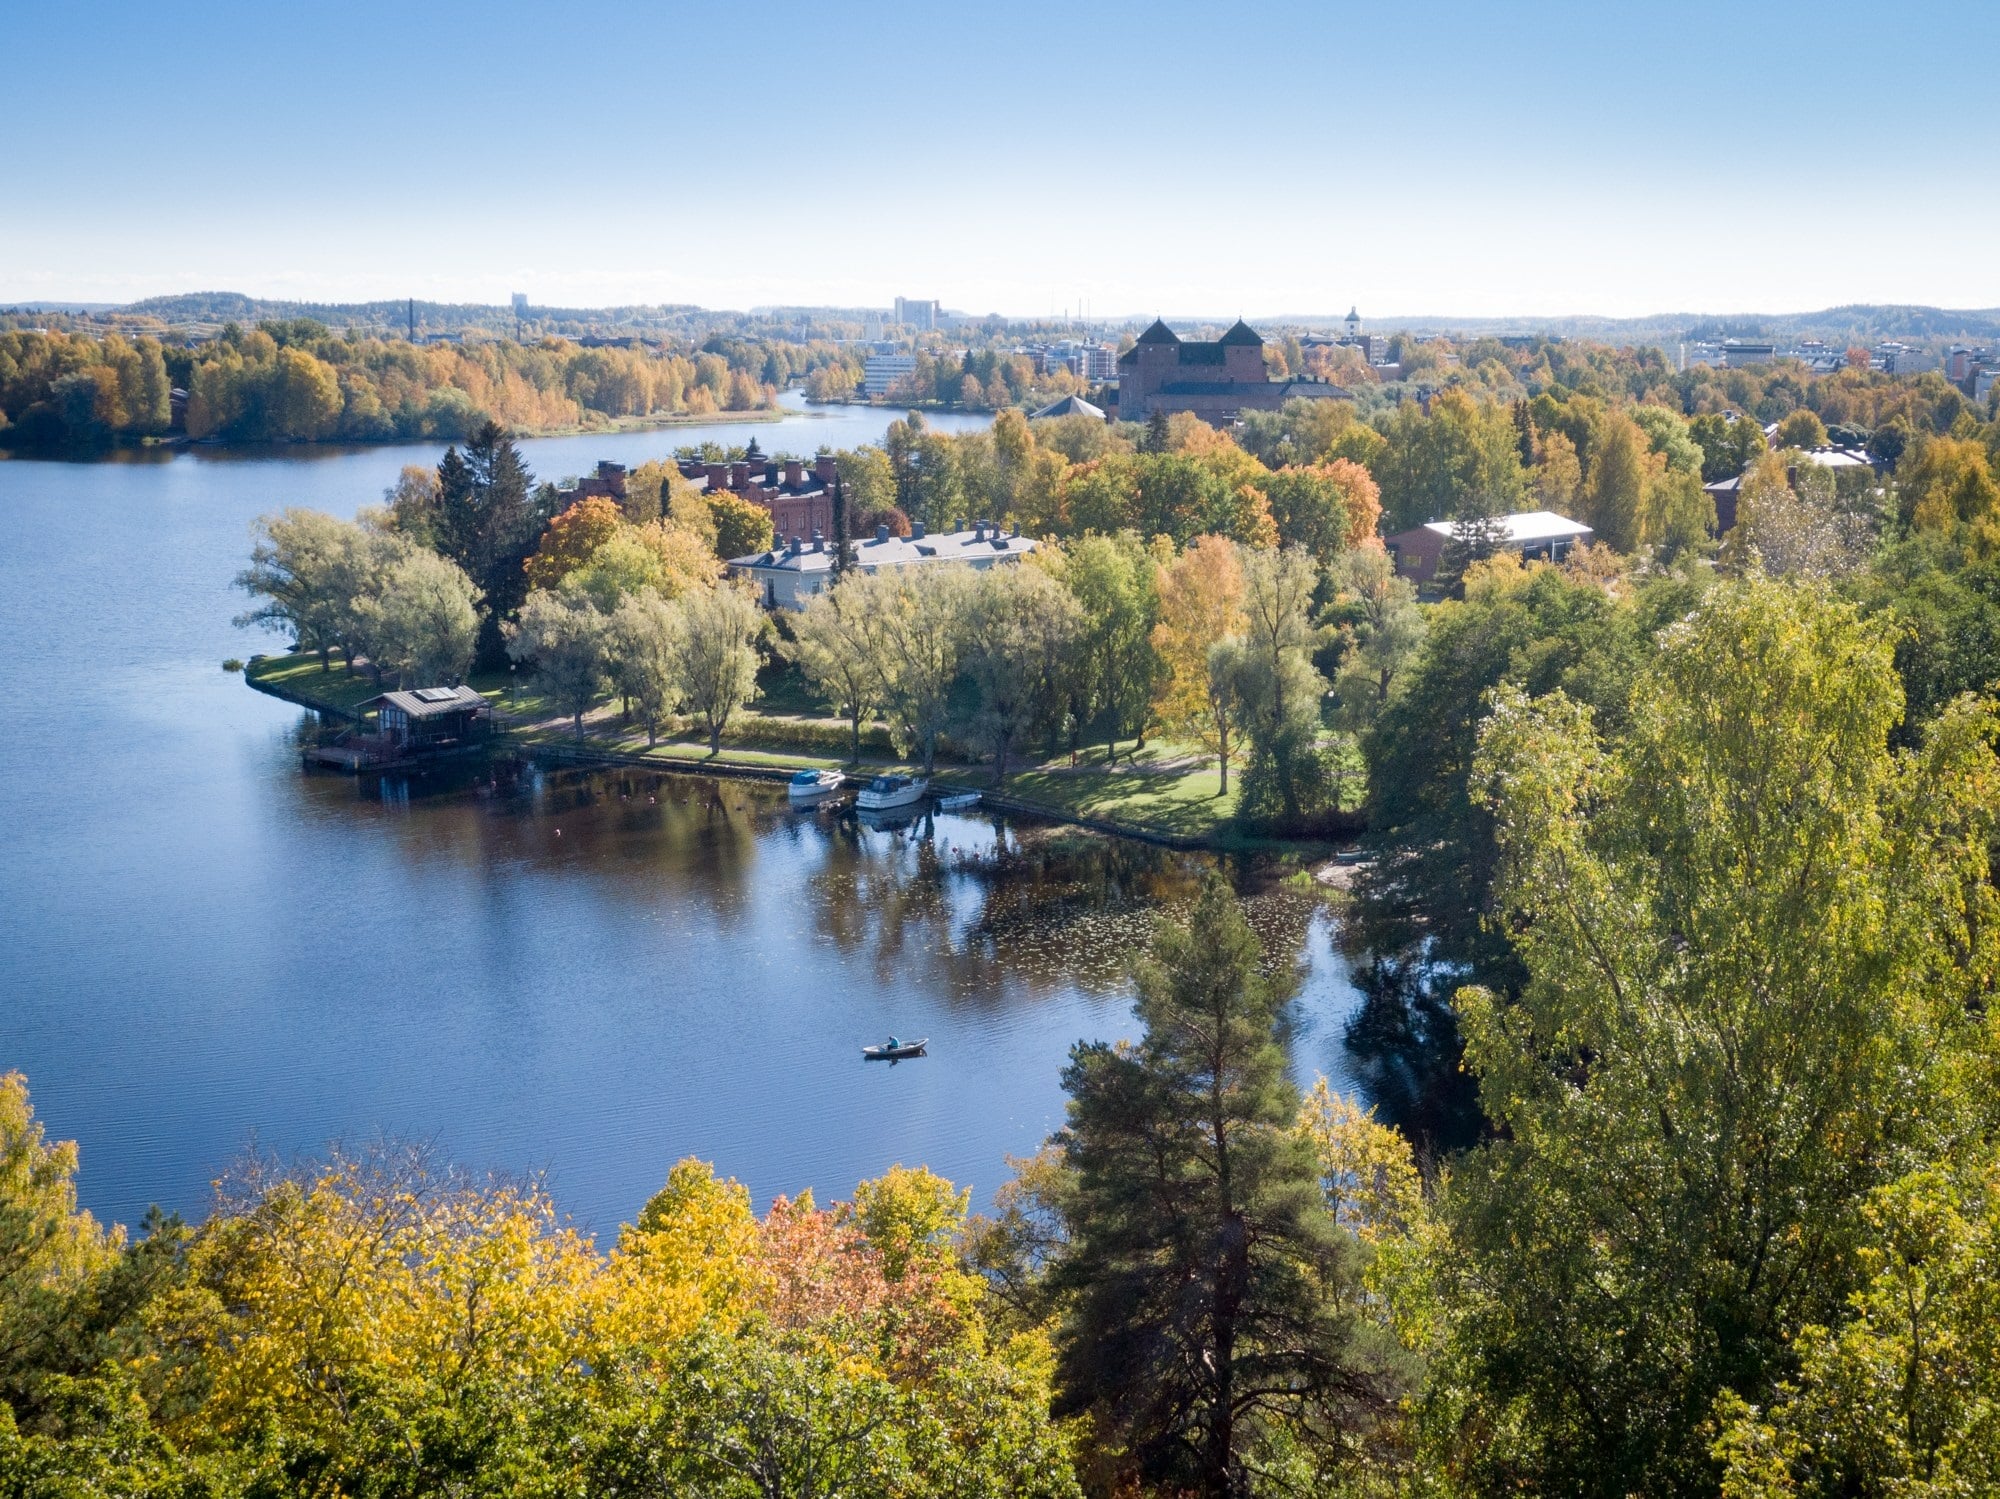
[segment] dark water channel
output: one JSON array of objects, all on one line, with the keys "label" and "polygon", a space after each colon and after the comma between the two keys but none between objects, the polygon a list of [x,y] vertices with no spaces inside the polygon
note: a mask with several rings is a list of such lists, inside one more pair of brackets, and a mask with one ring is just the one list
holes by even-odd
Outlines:
[{"label": "dark water channel", "polygon": [[[926,1163],[987,1195],[1061,1118],[1059,1071],[1073,1041],[1132,1032],[1124,962],[1154,913],[1190,896],[1202,860],[1145,846],[972,813],[895,831],[789,812],[780,787],[653,774],[561,772],[503,760],[450,781],[373,783],[299,773],[294,745],[304,716],[219,671],[219,660],[270,646],[229,626],[243,600],[229,589],[256,513],[288,503],[352,513],[409,462],[435,462],[435,447],[98,465],[0,461],[0,945],[0,1067],[25,1070],[50,1134],[81,1142],[85,1205],[129,1223],[152,1201],[199,1214],[212,1179],[250,1141],[284,1154],[383,1132],[424,1138],[474,1168],[547,1169],[562,1206],[600,1231],[630,1217],[677,1157],[696,1153],[748,1183],[759,1201],[809,1185],[830,1197],[895,1162]],[[1259,869],[1235,869],[1274,960],[1304,966],[1292,1047],[1297,1071],[1345,1077],[1344,1020],[1357,999],[1322,915]],[[931,1037],[929,1057],[892,1067],[861,1063],[857,1046],[891,1032]],[[683,430],[601,441],[602,454],[634,461],[691,439]],[[588,467],[585,448],[524,443],[531,464],[557,474]],[[765,447],[811,450],[821,435],[804,423],[762,433]]]}]

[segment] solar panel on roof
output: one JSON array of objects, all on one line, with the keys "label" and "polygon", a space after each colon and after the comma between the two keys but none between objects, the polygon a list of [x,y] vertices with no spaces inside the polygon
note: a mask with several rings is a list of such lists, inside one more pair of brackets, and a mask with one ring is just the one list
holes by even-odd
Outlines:
[{"label": "solar panel on roof", "polygon": [[437,703],[455,700],[458,695],[457,688],[436,687],[415,690],[415,695],[421,702]]}]

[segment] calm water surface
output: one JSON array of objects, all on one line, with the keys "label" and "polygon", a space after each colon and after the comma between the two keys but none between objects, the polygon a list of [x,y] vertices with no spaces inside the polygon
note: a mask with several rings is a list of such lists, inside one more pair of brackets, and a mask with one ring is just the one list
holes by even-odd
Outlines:
[{"label": "calm water surface", "polygon": [[[345,514],[374,501],[404,463],[434,463],[441,447],[421,445],[334,453],[178,454],[164,460],[88,464],[0,461],[0,698],[0,1067],[25,1070],[50,1134],[81,1142],[85,1205],[129,1223],[152,1201],[199,1214],[214,1175],[250,1143],[286,1154],[382,1133],[421,1137],[476,1168],[546,1169],[562,1206],[599,1231],[630,1218],[680,1155],[699,1154],[749,1184],[759,1201],[809,1185],[832,1197],[896,1161],[928,1164],[987,1195],[1061,1118],[1060,1067],[1072,1041],[1133,1031],[1122,965],[1153,909],[1188,896],[1201,861],[1069,831],[963,815],[891,831],[789,813],[777,788],[683,777],[555,772],[501,763],[458,785],[301,776],[292,747],[302,716],[218,670],[220,659],[271,646],[229,625],[245,601],[229,587],[259,512],[294,503]],[[1296,897],[1237,870],[1274,959],[1306,965],[1293,1045],[1297,1071],[1345,1076],[1341,1026],[1356,998],[1323,921]],[[803,452],[879,439],[885,413],[845,409],[833,418],[524,442],[538,475],[584,472],[600,457],[634,463],[706,437]],[[893,1067],[861,1064],[855,1048],[889,1032],[932,1038],[931,1057]]]}]

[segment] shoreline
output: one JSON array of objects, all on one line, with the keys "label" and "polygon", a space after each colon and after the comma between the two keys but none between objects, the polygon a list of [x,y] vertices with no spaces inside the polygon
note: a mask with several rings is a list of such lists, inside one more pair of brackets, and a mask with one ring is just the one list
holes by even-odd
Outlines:
[{"label": "shoreline", "polygon": [[[709,755],[705,742],[663,740],[656,746],[631,748],[590,736],[579,742],[565,732],[559,738],[514,721],[498,701],[505,688],[487,692],[495,707],[497,738],[522,750],[577,766],[644,768],[665,773],[783,782],[800,769],[835,768],[856,771],[913,771],[913,765],[890,757],[866,758],[851,768],[842,756],[798,748],[725,745],[719,754]],[[1365,833],[1365,821],[1359,813],[1343,815],[1352,821],[1322,836],[1284,837],[1246,832],[1225,819],[1198,833],[1112,816],[1023,795],[1011,787],[993,788],[989,776],[976,776],[968,769],[934,771],[932,779],[941,791],[978,791],[985,806],[1179,850],[1230,853],[1278,850],[1330,850]],[[293,670],[300,656],[251,657],[240,675],[253,690],[352,724],[361,718],[350,706],[268,678],[278,662]],[[350,678],[337,666],[332,676],[374,696],[373,682],[364,677]],[[302,658],[318,676],[316,656]]]},{"label": "shoreline", "polygon": [[[303,439],[244,441],[194,439],[181,435],[157,438],[122,439],[82,448],[11,448],[0,432],[0,461],[88,462],[113,460],[124,455],[199,452],[246,454],[301,450],[329,454],[392,447],[464,442],[465,438],[445,438],[414,435],[317,441]],[[747,411],[725,411],[618,418],[605,425],[508,428],[510,436],[517,440],[602,436],[691,426],[775,422],[812,415],[779,405]]]}]

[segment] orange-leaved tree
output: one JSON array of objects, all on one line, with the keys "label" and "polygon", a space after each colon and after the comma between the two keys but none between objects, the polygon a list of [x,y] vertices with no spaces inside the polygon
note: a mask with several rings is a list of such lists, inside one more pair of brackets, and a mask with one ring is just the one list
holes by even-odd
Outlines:
[{"label": "orange-leaved tree", "polygon": [[586,565],[600,548],[617,534],[625,518],[616,501],[604,496],[593,496],[576,502],[552,519],[534,554],[526,560],[525,569],[530,587],[554,589],[572,572]]},{"label": "orange-leaved tree", "polygon": [[1152,633],[1152,644],[1163,665],[1164,677],[1157,702],[1160,721],[1169,733],[1196,743],[1217,762],[1221,794],[1227,792],[1230,763],[1240,752],[1234,673],[1220,668],[1215,657],[1243,632],[1245,580],[1235,544],[1220,535],[1200,536],[1183,554],[1158,570],[1159,617]]}]

